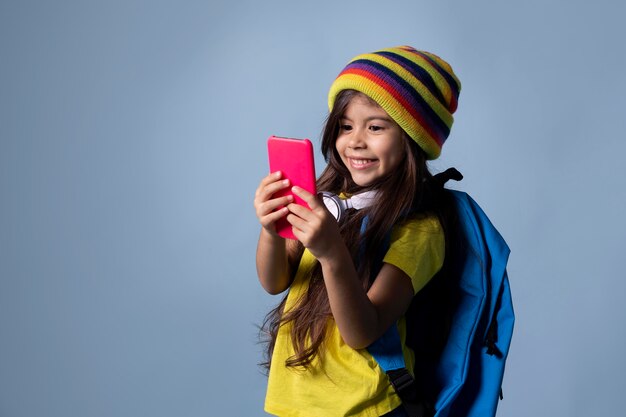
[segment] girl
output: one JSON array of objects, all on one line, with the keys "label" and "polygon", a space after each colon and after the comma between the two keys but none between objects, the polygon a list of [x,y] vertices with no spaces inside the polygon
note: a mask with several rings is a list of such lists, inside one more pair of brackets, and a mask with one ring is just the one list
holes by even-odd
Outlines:
[{"label": "girl", "polygon": [[[290,197],[272,198],[274,193],[291,185],[276,171],[260,181],[254,201],[257,216],[262,226],[256,256],[259,281],[267,292],[277,294],[289,289],[287,296],[266,318],[264,327],[269,337],[267,352],[269,374],[265,411],[280,416],[363,416],[402,415],[401,402],[386,376],[366,349],[392,325],[397,325],[404,344],[405,330],[404,315],[415,293],[422,289],[442,266],[445,255],[445,220],[438,186],[427,169],[427,160],[437,158],[450,130],[461,84],[447,63],[433,54],[404,46],[356,56],[333,82],[329,94],[329,115],[323,132],[322,151],[328,164],[317,182],[318,189],[331,192],[345,199],[369,191],[366,208],[350,209],[338,222],[326,208],[320,197],[293,186],[293,192],[305,200],[311,209],[293,203]],[[274,223],[284,215],[292,227],[297,241],[283,239],[276,234]],[[412,370],[413,352],[403,345],[406,367]],[[390,234],[390,242],[380,267],[379,249]]]}]

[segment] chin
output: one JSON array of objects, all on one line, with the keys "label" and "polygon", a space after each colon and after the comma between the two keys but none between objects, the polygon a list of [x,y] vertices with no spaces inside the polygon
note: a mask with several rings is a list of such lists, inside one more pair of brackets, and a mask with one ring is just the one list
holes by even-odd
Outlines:
[{"label": "chin", "polygon": [[353,182],[360,187],[367,187],[376,182],[376,178],[355,178],[353,175],[352,180]]}]

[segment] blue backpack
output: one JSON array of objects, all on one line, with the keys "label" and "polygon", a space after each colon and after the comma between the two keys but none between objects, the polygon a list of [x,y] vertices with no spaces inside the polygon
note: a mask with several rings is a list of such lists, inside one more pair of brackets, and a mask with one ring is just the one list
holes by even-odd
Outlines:
[{"label": "blue backpack", "polygon": [[464,192],[445,189],[449,200],[456,209],[458,216],[454,238],[456,242],[450,260],[448,251],[441,271],[414,298],[406,315],[407,343],[415,352],[414,377],[406,370],[397,326],[393,326],[378,340],[367,348],[388,376],[410,417],[495,417],[498,401],[502,396],[501,388],[505,364],[513,331],[514,315],[506,267],[510,251],[506,243],[476,202]]}]

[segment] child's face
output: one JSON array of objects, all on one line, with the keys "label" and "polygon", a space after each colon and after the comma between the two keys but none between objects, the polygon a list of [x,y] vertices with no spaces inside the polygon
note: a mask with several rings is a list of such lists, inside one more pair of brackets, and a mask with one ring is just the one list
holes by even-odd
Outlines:
[{"label": "child's face", "polygon": [[405,152],[402,129],[388,115],[383,109],[364,96],[358,95],[351,99],[341,120],[339,133],[335,143],[336,148],[344,164],[348,169],[354,182],[360,186],[366,186],[394,171],[402,160]]}]

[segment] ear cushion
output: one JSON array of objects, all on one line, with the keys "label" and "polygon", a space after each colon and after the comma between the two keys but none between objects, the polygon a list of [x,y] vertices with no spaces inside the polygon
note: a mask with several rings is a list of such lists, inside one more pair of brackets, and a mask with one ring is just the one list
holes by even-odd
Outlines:
[{"label": "ear cushion", "polygon": [[324,204],[328,210],[336,219],[338,222],[343,217],[345,212],[347,208],[346,202],[338,196],[334,194],[329,192],[324,191],[319,194],[322,198]]}]

